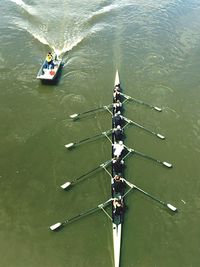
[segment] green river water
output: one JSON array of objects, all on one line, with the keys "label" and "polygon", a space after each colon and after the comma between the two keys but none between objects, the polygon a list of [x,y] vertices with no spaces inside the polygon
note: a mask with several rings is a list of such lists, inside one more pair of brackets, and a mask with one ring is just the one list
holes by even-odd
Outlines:
[{"label": "green river water", "polygon": [[[169,169],[137,156],[131,157],[126,161],[126,178],[148,192],[177,207],[179,212],[173,215],[162,206],[136,191],[129,194],[126,199],[127,208],[123,229],[121,256],[121,267],[200,267],[200,175],[199,157],[200,153],[200,100],[200,2],[196,0],[92,0],[62,0],[58,1],[16,0],[1,0],[0,43],[0,203],[0,267],[113,267],[113,252],[111,223],[104,213],[100,211],[75,222],[56,232],[49,231],[49,226],[98,205],[110,198],[110,177],[103,171],[96,173],[67,191],[61,190],[60,185],[75,178],[97,166],[110,158],[111,150],[109,141],[103,138],[80,146],[70,151],[65,149],[64,144],[97,134],[110,128],[112,119],[108,113],[101,112],[75,122],[70,120],[68,115],[111,103],[116,68],[118,69],[124,93],[163,108],[163,112],[160,113],[141,105],[130,103],[125,104],[125,116],[154,131],[165,135],[167,140],[163,141],[135,127],[126,128],[126,144],[155,158],[173,163],[173,168]],[[61,54],[64,64],[59,82],[53,85],[45,85],[36,80],[37,73],[48,51],[56,49]]]}]

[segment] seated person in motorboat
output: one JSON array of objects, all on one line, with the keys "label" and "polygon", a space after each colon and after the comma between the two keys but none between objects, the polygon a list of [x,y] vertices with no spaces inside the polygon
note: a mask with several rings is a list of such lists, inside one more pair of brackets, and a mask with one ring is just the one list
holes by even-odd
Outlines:
[{"label": "seated person in motorboat", "polygon": [[51,52],[50,51],[47,55],[46,60],[44,65],[44,69],[54,69],[54,67],[53,56]]}]

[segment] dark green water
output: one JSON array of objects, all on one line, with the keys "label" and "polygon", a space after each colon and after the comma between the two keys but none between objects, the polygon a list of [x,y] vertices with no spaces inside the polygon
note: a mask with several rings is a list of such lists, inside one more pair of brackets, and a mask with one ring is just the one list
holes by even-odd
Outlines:
[{"label": "dark green water", "polygon": [[[116,68],[119,69],[121,80],[125,93],[163,108],[163,112],[159,113],[138,104],[126,104],[125,115],[143,125],[166,136],[166,140],[162,141],[134,127],[126,129],[126,141],[127,145],[159,159],[174,163],[174,168],[170,170],[141,158],[133,157],[127,160],[126,178],[158,197],[176,206],[180,211],[174,216],[161,206],[137,192],[130,193],[126,200],[128,208],[123,229],[121,257],[121,267],[200,267],[200,243],[199,239],[200,201],[199,163],[200,139],[199,99],[200,95],[199,75],[200,63],[199,59],[200,45],[200,3],[196,0],[187,1],[182,0],[140,1],[133,0],[113,1],[83,0],[69,1],[1,0],[0,43],[0,123],[0,193],[0,267],[113,267],[113,254],[111,225],[109,219],[100,211],[74,223],[55,233],[49,230],[49,226],[102,203],[110,197],[110,180],[107,174],[102,171],[78,184],[66,192],[60,189],[60,185],[77,177],[110,158],[110,143],[104,139],[81,146],[71,151],[65,149],[64,144],[96,134],[110,128],[110,115],[103,112],[73,123],[67,118],[70,114],[83,111],[98,106],[110,103]],[[59,50],[63,58],[64,66],[59,83],[55,85],[42,85],[35,77],[46,54],[51,49]]]}]

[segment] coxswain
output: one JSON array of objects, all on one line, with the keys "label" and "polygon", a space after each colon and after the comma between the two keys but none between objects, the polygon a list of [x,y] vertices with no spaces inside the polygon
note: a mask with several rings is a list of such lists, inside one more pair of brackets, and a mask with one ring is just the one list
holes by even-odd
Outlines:
[{"label": "coxswain", "polygon": [[117,125],[117,127],[113,129],[113,132],[115,139],[116,142],[121,141],[123,138],[123,130],[120,125]]},{"label": "coxswain", "polygon": [[112,166],[114,174],[122,174],[124,166],[124,161],[118,157],[115,156],[112,160]]},{"label": "coxswain", "polygon": [[114,209],[113,212],[115,215],[122,215],[124,211],[124,206],[121,200],[119,199],[114,199],[113,204]]},{"label": "coxswain", "polygon": [[114,193],[118,194],[116,193],[124,194],[124,192],[126,184],[123,178],[118,174],[114,176],[113,180],[114,184],[113,187]]},{"label": "coxswain", "polygon": [[121,112],[122,108],[122,104],[118,99],[117,102],[113,104],[113,111],[114,113]]},{"label": "coxswain", "polygon": [[112,143],[113,149],[113,155],[117,157],[120,157],[121,156],[123,151],[125,147],[124,146],[123,141],[119,141],[118,144],[116,141],[113,145]]}]

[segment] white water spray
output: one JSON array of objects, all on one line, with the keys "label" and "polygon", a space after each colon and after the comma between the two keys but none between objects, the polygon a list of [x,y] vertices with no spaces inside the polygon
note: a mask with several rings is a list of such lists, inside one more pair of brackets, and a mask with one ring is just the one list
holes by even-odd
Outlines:
[{"label": "white water spray", "polygon": [[10,1],[15,3],[19,6],[24,10],[30,14],[33,15],[37,14],[36,13],[36,11],[33,7],[26,4],[21,0],[10,0]]}]

